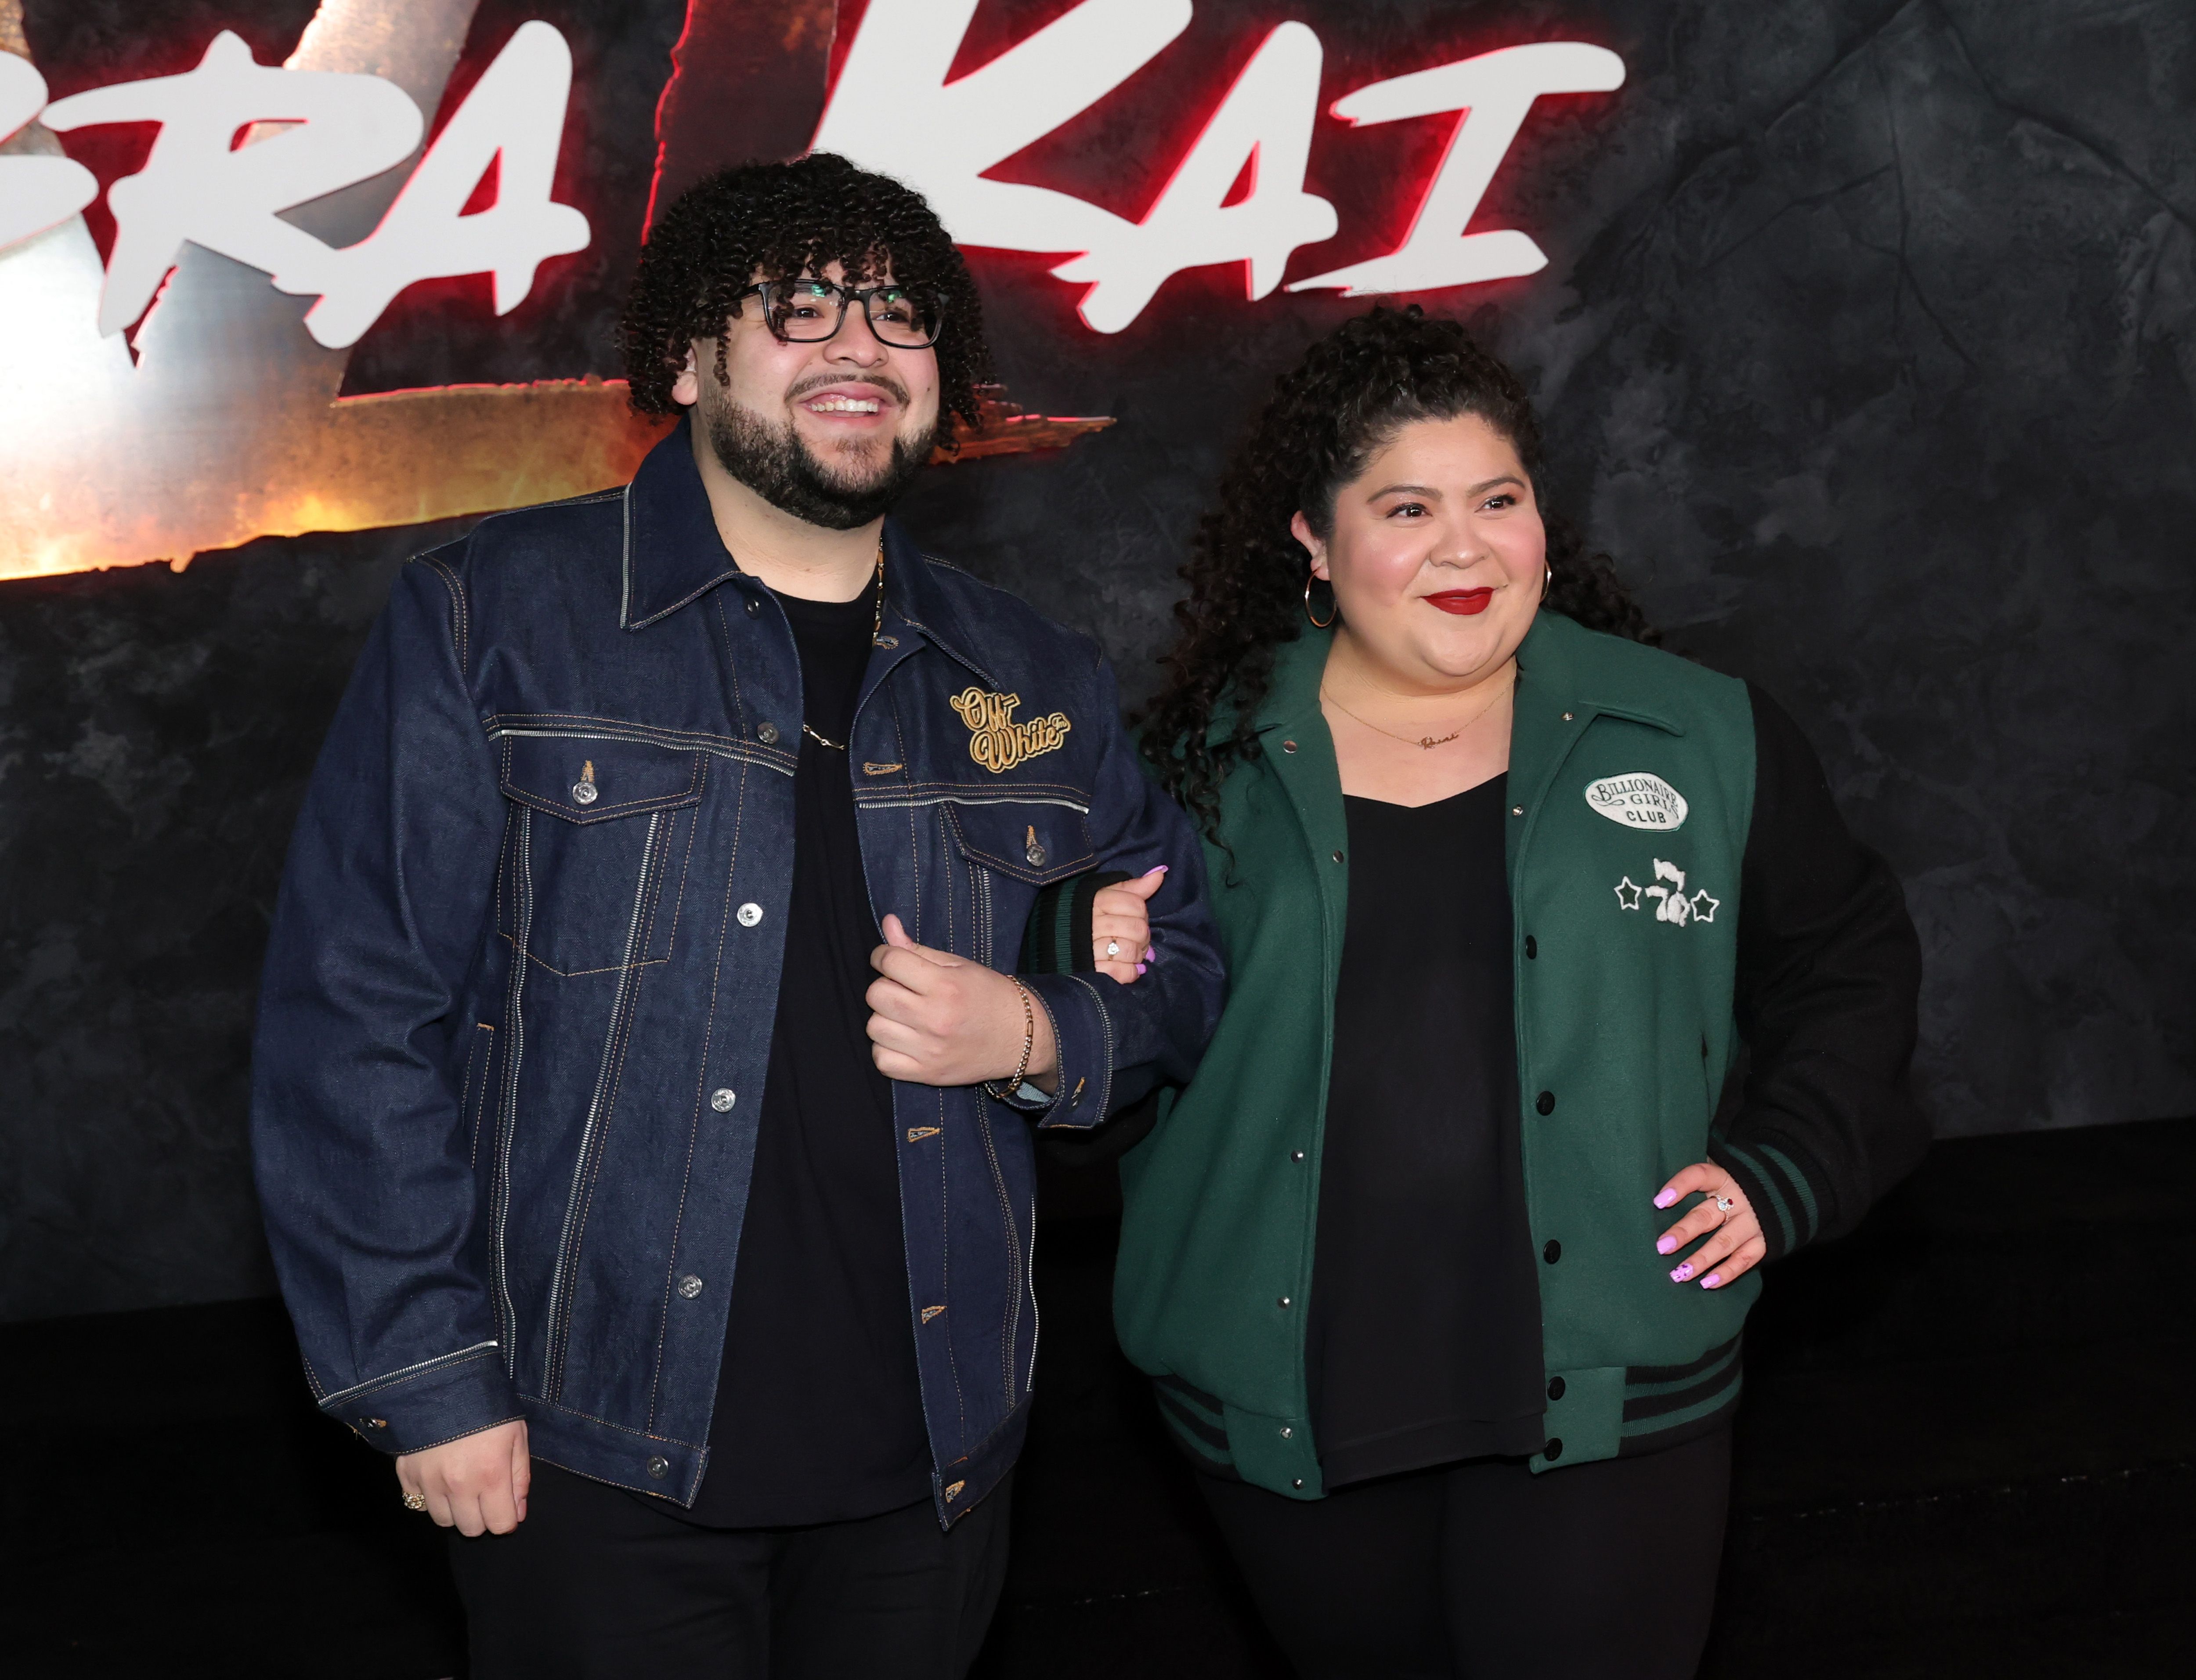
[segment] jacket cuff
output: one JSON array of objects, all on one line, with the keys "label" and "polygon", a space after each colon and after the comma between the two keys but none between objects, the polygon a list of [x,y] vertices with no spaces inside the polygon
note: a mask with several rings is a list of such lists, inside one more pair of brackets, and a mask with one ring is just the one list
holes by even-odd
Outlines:
[{"label": "jacket cuff", "polygon": [[410,1365],[326,1397],[320,1409],[345,1423],[372,1446],[391,1455],[419,1452],[523,1416],[505,1370],[497,1342],[487,1342]]},{"label": "jacket cuff", "polygon": [[1101,988],[1112,989],[1116,984],[1105,977],[1037,973],[1025,977],[1025,983],[1045,1010],[1053,1027],[1058,1054],[1058,1085],[1049,1104],[1041,1109],[1026,1110],[1040,1126],[1086,1129],[1097,1126],[1106,1118],[1111,1106],[1116,1034],[1101,996]]},{"label": "jacket cuff", "polygon": [[1134,878],[1126,871],[1094,870],[1055,882],[1040,891],[1026,927],[1018,972],[1025,976],[1096,973],[1091,930],[1095,897],[1101,890]]},{"label": "jacket cuff", "polygon": [[1789,1140],[1710,1142],[1708,1158],[1736,1179],[1759,1218],[1770,1260],[1779,1258],[1813,1240],[1823,1227],[1825,1210],[1832,1205],[1830,1185],[1826,1175],[1811,1156]]}]

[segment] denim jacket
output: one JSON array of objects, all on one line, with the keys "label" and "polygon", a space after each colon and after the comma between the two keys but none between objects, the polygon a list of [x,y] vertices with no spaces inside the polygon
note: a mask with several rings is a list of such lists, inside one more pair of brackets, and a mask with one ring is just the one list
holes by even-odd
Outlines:
[{"label": "denim jacket", "polygon": [[[362,655],[318,762],[288,857],[264,975],[253,1071],[255,1168],[274,1257],[320,1406],[386,1452],[412,1452],[523,1416],[535,1454],[591,1477],[691,1503],[701,1484],[771,1043],[791,879],[801,684],[792,629],[771,592],[738,569],[718,538],[684,426],[656,448],[625,490],[499,516],[405,568]],[[1030,977],[1060,1044],[1058,1094],[1017,1111],[974,1088],[893,1087],[911,1322],[941,1521],[972,1508],[1018,1455],[1037,1343],[1031,1124],[1088,1129],[1159,1082],[1188,1078],[1218,1016],[1223,984],[1197,838],[1179,810],[1144,780],[1095,644],[916,548],[888,526],[884,611],[847,751],[872,910],[897,912],[918,942],[1010,970],[1039,892],[1087,871],[1171,869],[1152,915],[1159,961],[1131,988],[1088,973]]]}]

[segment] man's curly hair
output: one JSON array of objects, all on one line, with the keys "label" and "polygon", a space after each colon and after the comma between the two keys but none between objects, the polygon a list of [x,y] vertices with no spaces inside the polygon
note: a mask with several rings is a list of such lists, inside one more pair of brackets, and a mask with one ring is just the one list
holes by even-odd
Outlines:
[{"label": "man's curly hair", "polygon": [[685,191],[651,228],[622,318],[621,333],[632,407],[641,413],[668,416],[680,412],[670,392],[694,340],[718,339],[717,378],[725,379],[725,324],[742,311],[740,294],[758,280],[794,279],[840,263],[851,285],[870,284],[888,269],[895,284],[934,292],[943,302],[942,332],[937,346],[942,411],[973,426],[978,419],[977,386],[990,378],[980,297],[961,254],[922,195],[896,180],[860,170],[841,156],[815,153],[790,162],[748,164],[718,171]]},{"label": "man's curly hair", "polygon": [[[1137,720],[1159,781],[1211,834],[1216,831],[1220,788],[1234,765],[1260,755],[1253,725],[1270,685],[1275,648],[1301,635],[1309,557],[1289,528],[1297,511],[1323,539],[1332,535],[1335,497],[1408,423],[1474,414],[1511,443],[1537,491],[1545,480],[1542,434],[1523,383],[1458,324],[1411,306],[1400,311],[1381,307],[1344,322],[1280,377],[1221,481],[1216,505],[1201,518],[1182,576],[1190,592],[1173,609],[1180,633],[1163,661],[1168,677]],[[1542,510],[1552,579],[1543,604],[1594,629],[1652,644],[1659,639],[1604,557],[1588,553],[1578,531]],[[1232,714],[1233,731],[1215,742],[1207,739],[1223,700]]]}]

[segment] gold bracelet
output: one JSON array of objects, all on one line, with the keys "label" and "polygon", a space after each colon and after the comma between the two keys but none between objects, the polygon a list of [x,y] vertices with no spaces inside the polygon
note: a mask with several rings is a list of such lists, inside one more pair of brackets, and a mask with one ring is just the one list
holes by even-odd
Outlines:
[{"label": "gold bracelet", "polygon": [[1008,975],[1009,979],[1015,986],[1024,1006],[1026,1019],[1026,1038],[1019,1065],[1013,1076],[1002,1088],[998,1082],[985,1081],[982,1088],[995,1099],[1004,1102],[1019,1091],[1025,1080],[1034,1050],[1034,1006],[1028,990],[1017,977]]}]

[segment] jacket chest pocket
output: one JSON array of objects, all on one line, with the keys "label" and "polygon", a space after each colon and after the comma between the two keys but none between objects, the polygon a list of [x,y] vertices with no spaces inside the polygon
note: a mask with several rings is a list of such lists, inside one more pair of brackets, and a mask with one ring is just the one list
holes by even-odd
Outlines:
[{"label": "jacket chest pocket", "polygon": [[949,800],[943,804],[949,830],[961,854],[969,863],[1037,888],[1089,869],[1096,862],[1083,811],[1067,804],[1018,800],[1004,795],[980,802]]},{"label": "jacket chest pocket", "polygon": [[499,928],[535,966],[566,977],[612,971],[667,959],[675,937],[683,897],[686,858],[708,774],[708,755],[620,740],[510,736],[502,740],[501,788],[512,807],[498,898]]}]

